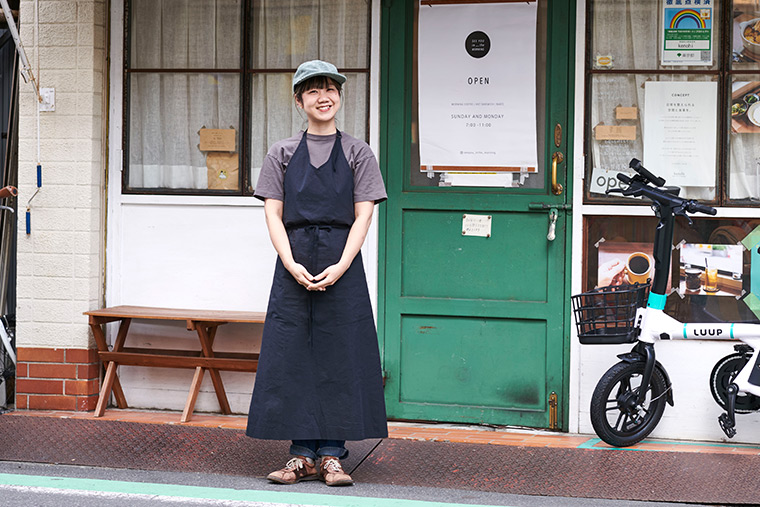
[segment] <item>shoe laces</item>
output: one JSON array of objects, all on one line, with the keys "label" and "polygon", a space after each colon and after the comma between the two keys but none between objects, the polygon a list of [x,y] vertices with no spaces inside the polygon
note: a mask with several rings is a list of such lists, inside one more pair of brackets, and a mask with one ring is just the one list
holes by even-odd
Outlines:
[{"label": "shoe laces", "polygon": [[304,461],[301,457],[297,457],[290,459],[286,464],[285,469],[291,471],[299,469],[304,468]]},{"label": "shoe laces", "polygon": [[336,473],[343,473],[342,467],[338,459],[327,459],[323,467],[326,471]]}]

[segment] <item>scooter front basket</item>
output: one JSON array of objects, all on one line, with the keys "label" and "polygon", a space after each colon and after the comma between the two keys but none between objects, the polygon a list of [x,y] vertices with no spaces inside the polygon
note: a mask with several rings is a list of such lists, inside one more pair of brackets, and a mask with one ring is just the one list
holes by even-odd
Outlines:
[{"label": "scooter front basket", "polygon": [[591,291],[572,296],[573,309],[580,343],[585,344],[613,344],[632,343],[636,341],[638,334],[638,330],[635,326],[636,309],[646,305],[650,284],[636,284],[630,285],[617,285],[597,288]]}]

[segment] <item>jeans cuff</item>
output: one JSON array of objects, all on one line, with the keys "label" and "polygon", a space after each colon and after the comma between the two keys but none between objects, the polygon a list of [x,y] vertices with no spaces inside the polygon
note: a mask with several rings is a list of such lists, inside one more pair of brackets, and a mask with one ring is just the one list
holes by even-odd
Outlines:
[{"label": "jeans cuff", "polygon": [[347,449],[342,447],[333,447],[325,446],[327,447],[322,447],[317,450],[317,455],[321,457],[326,456],[335,457],[339,459],[343,459],[347,457],[349,453]]},{"label": "jeans cuff", "polygon": [[317,454],[309,448],[292,444],[289,451],[291,455],[302,456],[315,460],[317,459]]}]

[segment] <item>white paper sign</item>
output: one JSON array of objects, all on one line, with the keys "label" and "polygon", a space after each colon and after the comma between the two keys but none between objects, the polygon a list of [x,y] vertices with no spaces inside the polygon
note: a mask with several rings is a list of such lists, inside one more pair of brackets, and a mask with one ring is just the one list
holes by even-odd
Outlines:
[{"label": "white paper sign", "polygon": [[492,215],[479,215],[463,214],[462,235],[468,236],[491,237],[491,223]]},{"label": "white paper sign", "polygon": [[670,185],[695,187],[713,187],[715,183],[717,120],[717,82],[658,82],[650,81],[645,83],[644,143],[643,163],[652,172],[665,178]]},{"label": "white paper sign", "polygon": [[479,171],[484,167],[530,167],[533,171],[537,165],[535,60],[536,56],[536,22],[537,2],[517,3],[419,6],[419,51],[418,55],[420,162],[424,171],[430,166],[455,166],[461,168],[477,166]]}]

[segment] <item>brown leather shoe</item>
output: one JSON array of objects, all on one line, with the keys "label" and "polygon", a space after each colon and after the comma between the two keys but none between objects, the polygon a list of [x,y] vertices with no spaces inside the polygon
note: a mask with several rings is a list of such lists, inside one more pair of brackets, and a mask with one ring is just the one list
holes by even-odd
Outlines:
[{"label": "brown leather shoe", "polygon": [[319,479],[325,482],[329,486],[341,486],[354,484],[354,482],[350,476],[342,470],[342,466],[338,458],[334,457],[326,456],[322,458],[322,459],[319,469]]},{"label": "brown leather shoe", "polygon": [[281,484],[293,484],[303,480],[314,480],[320,478],[314,461],[303,456],[297,456],[288,461],[284,468],[271,473],[266,478],[273,482]]}]

